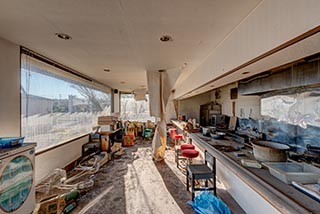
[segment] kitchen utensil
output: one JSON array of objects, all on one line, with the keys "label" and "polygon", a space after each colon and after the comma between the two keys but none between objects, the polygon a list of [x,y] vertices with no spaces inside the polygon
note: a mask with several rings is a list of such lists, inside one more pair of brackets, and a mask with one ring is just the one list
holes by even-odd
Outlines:
[{"label": "kitchen utensil", "polygon": [[282,162],[287,160],[287,150],[289,150],[289,146],[283,144],[267,141],[255,141],[257,142],[252,142],[253,148],[254,157],[258,160],[260,161],[277,162]]},{"label": "kitchen utensil", "polygon": [[206,136],[210,135],[210,133],[212,133],[216,131],[216,128],[211,126],[206,126],[208,127],[202,127],[202,134]]},{"label": "kitchen utensil", "polygon": [[243,166],[255,168],[262,168],[262,165],[258,162],[255,160],[245,159],[241,159],[241,163]]},{"label": "kitchen utensil", "polygon": [[291,184],[292,181],[294,181],[305,184],[306,183],[317,183],[317,182],[320,177],[320,169],[311,165],[303,163],[288,163],[290,162],[282,163],[275,162],[271,163],[261,163],[265,166],[269,168],[269,170],[270,174],[271,174],[287,184]]},{"label": "kitchen utensil", "polygon": [[210,136],[215,139],[224,139],[224,138],[226,134],[223,132],[217,132],[213,133],[210,133]]}]

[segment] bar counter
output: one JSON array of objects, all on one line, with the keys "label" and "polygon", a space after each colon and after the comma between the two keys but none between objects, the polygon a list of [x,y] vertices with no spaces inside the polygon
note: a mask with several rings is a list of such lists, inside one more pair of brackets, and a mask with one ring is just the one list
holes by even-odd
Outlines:
[{"label": "bar counter", "polygon": [[220,140],[213,139],[208,137],[204,137],[201,133],[189,133],[183,130],[182,124],[178,121],[174,120],[171,122],[192,141],[192,142],[200,152],[201,157],[206,149],[211,154],[216,157],[217,163],[217,176],[220,182],[223,183],[229,193],[247,213],[264,213],[268,214],[272,213],[295,213],[299,214],[306,213],[320,213],[320,203],[314,200],[303,193],[297,190],[292,186],[284,183],[273,176],[269,173],[268,169],[264,167],[260,169],[245,167],[241,165],[241,159],[251,159],[255,160],[253,156],[247,153],[252,149],[246,147],[240,150],[247,155],[244,157],[236,157],[233,152],[222,152],[212,146],[218,145],[226,145],[235,147],[242,146],[241,144],[235,142],[230,139]]}]

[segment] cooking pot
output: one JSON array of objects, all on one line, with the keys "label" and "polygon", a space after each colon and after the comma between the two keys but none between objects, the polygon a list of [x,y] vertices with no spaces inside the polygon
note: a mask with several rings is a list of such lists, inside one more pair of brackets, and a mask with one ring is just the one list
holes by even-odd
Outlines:
[{"label": "cooking pot", "polygon": [[278,143],[267,141],[256,141],[252,143],[254,156],[257,160],[261,161],[276,162],[283,162],[287,160],[287,149],[288,151],[290,147],[286,145]]}]

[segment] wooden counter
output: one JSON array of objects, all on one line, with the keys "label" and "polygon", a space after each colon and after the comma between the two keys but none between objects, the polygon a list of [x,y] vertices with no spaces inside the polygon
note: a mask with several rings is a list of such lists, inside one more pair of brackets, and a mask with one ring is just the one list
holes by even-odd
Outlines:
[{"label": "wooden counter", "polygon": [[[247,157],[237,157],[231,152],[222,152],[213,147],[215,145],[230,145],[236,147],[242,145],[230,140],[214,140],[199,133],[187,133],[188,137],[192,139],[192,142],[196,147],[202,153],[206,150],[217,158],[217,177],[225,186],[227,190],[243,209],[248,213],[300,213],[320,213],[320,203],[319,203],[296,189],[290,185],[284,183],[271,175],[266,168],[259,169],[243,167],[240,162],[241,158],[254,159],[252,155],[248,154],[249,148],[242,149],[242,151],[246,153]],[[178,121],[172,121],[175,125],[179,123]]]}]

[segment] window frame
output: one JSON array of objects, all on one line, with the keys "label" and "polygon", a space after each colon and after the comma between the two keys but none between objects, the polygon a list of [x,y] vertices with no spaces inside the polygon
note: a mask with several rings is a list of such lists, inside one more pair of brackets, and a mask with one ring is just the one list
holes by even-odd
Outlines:
[{"label": "window frame", "polygon": [[[21,94],[22,86],[22,77],[21,79],[22,71],[23,55],[26,55],[27,57],[31,57],[40,62],[48,66],[48,67],[52,67],[55,71],[54,72],[48,71],[49,73],[56,74],[71,81],[76,82],[80,84],[87,85],[88,87],[103,93],[109,93],[111,98],[110,100],[111,110],[112,114],[114,102],[113,97],[113,89],[110,87],[104,84],[78,72],[63,65],[31,50],[21,46],[20,49],[20,55],[19,62],[20,60],[19,73],[19,89],[20,106],[19,110],[20,116],[19,120],[20,124],[19,128],[20,136],[22,136],[22,107],[23,109],[22,102],[22,92]],[[42,148],[35,152],[35,155],[40,155],[42,154],[71,143],[84,137],[89,136],[90,132],[85,132],[69,139],[64,140],[53,145],[48,146],[44,148]]]}]

